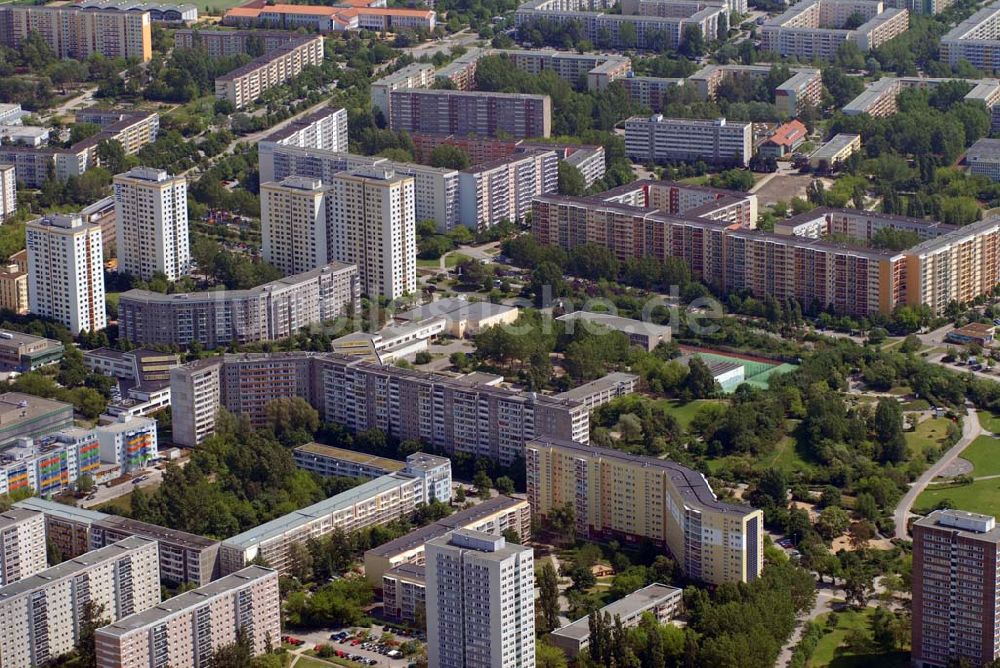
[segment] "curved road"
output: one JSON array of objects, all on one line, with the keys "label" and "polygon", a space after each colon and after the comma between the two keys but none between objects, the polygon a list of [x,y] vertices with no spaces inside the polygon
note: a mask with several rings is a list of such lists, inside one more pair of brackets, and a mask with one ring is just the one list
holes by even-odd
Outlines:
[{"label": "curved road", "polygon": [[907,521],[912,507],[917,498],[932,480],[939,475],[941,471],[954,461],[970,442],[982,433],[977,414],[974,408],[969,407],[963,422],[963,431],[961,439],[915,481],[897,505],[894,512],[895,537],[899,539],[909,539],[907,527]]}]

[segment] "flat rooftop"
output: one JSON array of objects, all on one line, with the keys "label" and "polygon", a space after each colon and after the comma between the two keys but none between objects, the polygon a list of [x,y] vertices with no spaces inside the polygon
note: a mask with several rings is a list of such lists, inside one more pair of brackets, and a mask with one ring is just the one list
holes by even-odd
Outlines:
[{"label": "flat rooftop", "polygon": [[95,523],[106,528],[116,529],[149,539],[180,546],[187,549],[202,550],[217,545],[217,541],[198,535],[141,521],[123,517],[110,515]]},{"label": "flat rooftop", "polygon": [[841,151],[858,139],[861,135],[844,133],[841,133],[836,135],[814,152],[810,157],[814,159],[823,159],[835,157]]},{"label": "flat rooftop", "polygon": [[296,528],[327,517],[337,511],[395,488],[414,477],[401,473],[392,473],[363,483],[351,489],[307,507],[287,514],[223,541],[223,545],[244,550],[276,538]]},{"label": "flat rooftop", "polygon": [[133,550],[154,542],[137,536],[133,536],[96,550],[92,550],[72,559],[67,560],[32,576],[18,581],[0,589],[0,602],[6,601],[47,586],[53,582],[66,578],[106,561],[117,558]]},{"label": "flat rooftop", "polygon": [[407,581],[425,584],[426,578],[426,567],[422,565],[418,565],[410,563],[404,563],[385,571],[384,576],[393,576]]},{"label": "flat rooftop", "polygon": [[37,497],[31,497],[15,503],[14,507],[41,512],[48,516],[78,523],[92,524],[112,516],[105,513],[64,504]]},{"label": "flat rooftop", "polygon": [[659,325],[609,314],[580,311],[575,311],[558,317],[557,320],[564,321],[582,320],[606,326],[613,329],[630,333],[640,333],[652,336],[662,336],[670,333],[670,327],[666,325]]},{"label": "flat rooftop", "polygon": [[156,623],[167,620],[175,615],[187,612],[220,595],[227,595],[236,590],[263,578],[275,576],[277,571],[256,565],[252,565],[196,589],[175,596],[153,607],[129,616],[98,630],[101,635],[122,636]]},{"label": "flat rooftop", "polygon": [[993,516],[952,509],[936,510],[927,516],[914,521],[913,526],[953,531],[962,537],[994,543],[1000,542],[1000,530]]},{"label": "flat rooftop", "polygon": [[[609,615],[613,620],[616,616],[624,619],[635,615],[667,601],[672,598],[681,598],[684,590],[658,583],[654,583],[636,591],[600,609],[599,613]],[[580,641],[590,636],[589,616],[579,619],[565,626],[551,632],[552,634]]]},{"label": "flat rooftop", "polygon": [[581,400],[594,394],[600,392],[617,387],[623,384],[631,384],[637,382],[639,377],[633,374],[621,372],[612,372],[603,377],[587,383],[576,388],[554,395],[560,398],[567,399],[576,399]]},{"label": "flat rooftop", "polygon": [[401,471],[405,466],[404,462],[337,447],[325,445],[313,442],[296,447],[293,451],[340,460],[357,464],[380,468],[388,472]]},{"label": "flat rooftop", "polygon": [[38,511],[20,507],[13,507],[0,514],[0,530],[20,523],[41,515]]},{"label": "flat rooftop", "polygon": [[58,401],[46,399],[32,395],[13,392],[8,392],[0,395],[0,428],[8,427],[38,419],[50,414],[67,410],[72,414],[72,405]]},{"label": "flat rooftop", "polygon": [[47,348],[63,347],[63,344],[58,341],[47,338],[10,330],[0,329],[0,348],[19,348],[25,345],[31,345],[45,342]]},{"label": "flat rooftop", "polygon": [[479,320],[517,310],[517,307],[483,301],[472,302],[461,298],[456,297],[452,298],[440,299],[411,310],[396,314],[397,319],[412,321],[420,321],[436,317],[443,317],[450,320],[459,319],[466,319]]},{"label": "flat rooftop", "polygon": [[288,124],[284,127],[268,135],[261,141],[270,142],[278,142],[286,139],[306,128],[318,121],[322,120],[335,115],[344,109],[342,107],[324,107],[324,108],[295,120]]},{"label": "flat rooftop", "polygon": [[397,539],[393,540],[371,549],[366,553],[387,558],[415,549],[429,541],[450,531],[479,522],[492,515],[512,509],[527,502],[523,500],[503,495],[499,495],[467,509],[461,510],[449,516],[431,524],[419,528]]},{"label": "flat rooftop", "polygon": [[984,138],[976,141],[968,150],[966,154],[967,161],[984,160],[1000,160],[1000,139],[992,139]]}]

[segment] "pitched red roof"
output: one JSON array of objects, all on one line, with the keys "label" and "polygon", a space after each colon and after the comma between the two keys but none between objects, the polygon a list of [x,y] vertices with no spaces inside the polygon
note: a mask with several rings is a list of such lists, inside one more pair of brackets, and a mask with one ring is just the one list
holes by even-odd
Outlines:
[{"label": "pitched red roof", "polygon": [[799,120],[793,120],[776,128],[773,134],[769,137],[768,141],[776,145],[791,146],[796,142],[806,137],[808,133],[807,128]]}]

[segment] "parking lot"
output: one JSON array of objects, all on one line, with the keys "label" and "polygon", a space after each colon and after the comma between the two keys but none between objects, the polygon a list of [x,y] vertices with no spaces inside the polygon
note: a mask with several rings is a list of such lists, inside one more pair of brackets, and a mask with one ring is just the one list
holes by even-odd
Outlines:
[{"label": "parking lot", "polygon": [[[379,650],[389,652],[389,647],[378,647],[378,641],[382,635],[384,629],[380,626],[374,626],[368,629],[332,629],[318,630],[300,633],[292,632],[287,633],[290,637],[301,640],[306,642],[301,647],[308,649],[318,645],[329,645],[335,650],[343,653],[342,658],[353,660],[358,663],[385,668],[406,668],[412,660],[402,656],[394,658],[380,652]],[[362,630],[367,630],[372,641],[366,643],[358,640],[355,634]],[[411,639],[394,634],[396,646]],[[342,640],[331,639],[331,635],[337,635],[345,631],[346,638]]]}]

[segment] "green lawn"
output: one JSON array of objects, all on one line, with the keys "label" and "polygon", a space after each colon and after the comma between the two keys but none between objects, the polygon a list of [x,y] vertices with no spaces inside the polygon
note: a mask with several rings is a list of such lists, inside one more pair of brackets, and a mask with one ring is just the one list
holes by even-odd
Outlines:
[{"label": "green lawn", "polygon": [[947,430],[948,420],[944,418],[930,418],[920,423],[914,431],[905,433],[905,437],[909,448],[914,455],[921,454],[927,450],[938,446],[946,435]]},{"label": "green lawn", "polygon": [[812,657],[806,665],[810,668],[859,668],[877,665],[881,668],[903,668],[909,665],[909,654],[905,652],[895,652],[887,654],[877,653],[859,655],[849,654],[842,647],[849,632],[853,630],[869,631],[869,617],[874,613],[873,607],[862,611],[847,610],[839,613],[830,613],[821,616],[816,620],[824,624],[830,614],[836,615],[837,625],[833,630],[822,637],[817,645]]},{"label": "green lawn", "polygon": [[1000,515],[1000,478],[976,481],[967,485],[945,484],[933,484],[919,496],[914,505],[914,510],[926,511],[936,506],[944,500],[949,501],[947,505],[967,511],[991,515]]},{"label": "green lawn", "polygon": [[[812,464],[805,460],[799,450],[797,440],[792,435],[787,435],[781,439],[772,452],[761,459],[761,464],[766,467],[778,468],[786,472],[803,471],[812,469]],[[799,422],[790,420],[787,428],[787,432],[793,432]]]},{"label": "green lawn", "polygon": [[986,411],[978,411],[978,417],[981,425],[984,429],[993,433],[1000,434],[1000,415]]},{"label": "green lawn", "polygon": [[723,403],[721,400],[709,399],[694,400],[684,404],[676,400],[662,399],[656,402],[659,406],[664,408],[677,419],[680,425],[683,429],[687,430],[693,417],[701,406],[713,403]]},{"label": "green lawn", "polygon": [[1000,474],[1000,439],[985,435],[978,437],[961,453],[961,457],[971,462],[974,466],[973,476],[977,477]]},{"label": "green lawn", "polygon": [[[463,261],[469,259],[468,256],[461,253],[452,252],[445,257],[445,264],[446,268],[453,268]],[[440,259],[434,259],[430,260],[424,259],[417,259],[417,266],[421,268],[436,268],[440,267]]]}]

